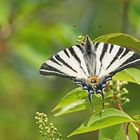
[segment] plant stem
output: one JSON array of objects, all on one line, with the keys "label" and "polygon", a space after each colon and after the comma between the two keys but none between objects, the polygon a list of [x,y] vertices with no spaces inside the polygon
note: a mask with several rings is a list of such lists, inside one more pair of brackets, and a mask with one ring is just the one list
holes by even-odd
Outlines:
[{"label": "plant stem", "polygon": [[[128,129],[129,124],[131,124],[135,130],[138,138],[138,140],[140,140],[140,129],[135,126],[133,122],[129,122],[131,123],[124,123],[124,128],[125,132],[126,140],[129,140]],[[124,112],[124,111],[120,103],[117,99],[116,95],[114,94],[113,98],[116,104],[116,108]],[[140,125],[139,123],[138,125]]]},{"label": "plant stem", "polygon": [[[123,113],[124,111],[121,105],[117,99],[116,95],[114,94],[113,98],[116,104],[116,108],[122,111]],[[124,128],[126,139],[127,140],[129,140],[128,129],[129,123],[124,123]]]},{"label": "plant stem", "polygon": [[121,105],[117,99],[116,95],[114,94],[113,98],[116,104],[116,108],[124,112],[124,111]]},{"label": "plant stem", "polygon": [[136,132],[137,136],[138,136],[138,140],[140,140],[140,130],[139,128],[139,132]]},{"label": "plant stem", "polygon": [[128,129],[129,123],[124,123],[125,134],[126,136],[126,140],[129,140]]}]

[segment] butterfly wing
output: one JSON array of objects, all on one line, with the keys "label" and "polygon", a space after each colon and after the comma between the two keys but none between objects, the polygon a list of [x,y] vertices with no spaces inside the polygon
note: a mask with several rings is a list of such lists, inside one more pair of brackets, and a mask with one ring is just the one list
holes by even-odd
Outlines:
[{"label": "butterfly wing", "polygon": [[102,89],[105,88],[106,84],[107,81],[111,80],[113,75],[114,75],[118,72],[126,68],[132,67],[138,65],[140,65],[140,56],[136,53],[135,52],[123,47],[119,46],[120,45],[115,45],[108,43],[98,43],[98,46],[97,43],[94,43],[95,48],[96,52],[96,70],[95,74],[99,77],[100,81],[97,86],[96,92],[98,93],[102,93]]},{"label": "butterfly wing", "polygon": [[112,79],[112,76],[118,72],[126,68],[138,65],[140,64],[140,56],[134,52],[126,48],[117,45],[113,45],[109,43],[93,43],[88,36],[85,36],[85,41],[81,44],[76,45],[69,48],[67,48],[59,52],[55,55],[54,55],[49,59],[43,63],[40,69],[40,73],[44,75],[54,75],[63,77],[68,78],[74,80],[77,84],[81,84],[83,87],[83,89],[87,90],[89,94],[89,99],[91,102],[91,95],[93,94],[93,90],[92,86],[86,83],[88,78],[92,76],[96,76],[99,78],[99,82],[97,84],[96,89],[96,93],[100,93],[102,95],[103,101],[103,108],[104,106],[104,96],[102,90],[106,85],[106,82]]},{"label": "butterfly wing", "polygon": [[73,46],[69,48],[67,48],[61,51],[54,55],[49,59],[43,63],[40,69],[40,73],[44,75],[55,75],[59,76],[64,77],[75,80],[86,79],[89,75],[86,64],[84,59],[83,52],[83,46],[79,45],[75,46]]},{"label": "butterfly wing", "polygon": [[118,72],[126,68],[138,65],[140,65],[140,56],[136,53],[135,52],[128,49],[120,46],[118,45],[113,45],[109,43],[99,43],[99,44],[96,49],[96,63],[97,67],[96,70],[96,74],[100,77],[102,77],[108,75],[112,76]]}]

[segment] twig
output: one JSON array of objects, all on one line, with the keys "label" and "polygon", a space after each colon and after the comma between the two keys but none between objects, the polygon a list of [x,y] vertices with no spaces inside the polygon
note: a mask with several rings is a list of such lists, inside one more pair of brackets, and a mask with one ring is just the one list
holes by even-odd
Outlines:
[{"label": "twig", "polygon": [[116,104],[116,108],[124,112],[124,111],[121,105],[117,99],[116,95],[114,94],[113,98]]},{"label": "twig", "polygon": [[136,132],[138,139],[139,140],[140,140],[140,130],[139,128],[139,132]]},{"label": "twig", "polygon": [[126,140],[129,140],[128,129],[130,123],[124,123],[125,132],[126,138]]},{"label": "twig", "polygon": [[[124,123],[124,128],[125,132],[126,140],[129,140],[128,129],[129,124],[131,124],[135,130],[138,138],[138,140],[140,140],[140,129],[135,126],[134,124],[135,122],[134,123],[132,122],[128,123]],[[113,98],[116,104],[116,108],[124,112],[124,111],[120,103],[117,99],[116,95],[114,94]],[[139,122],[138,124],[137,122],[136,124],[140,126]]]},{"label": "twig", "polygon": [[[113,98],[116,104],[116,108],[122,111],[123,113],[124,111],[121,105],[117,99],[116,95],[114,94]],[[130,140],[129,137],[128,133],[128,129],[129,123],[124,123],[124,128],[126,139],[126,140]]]}]

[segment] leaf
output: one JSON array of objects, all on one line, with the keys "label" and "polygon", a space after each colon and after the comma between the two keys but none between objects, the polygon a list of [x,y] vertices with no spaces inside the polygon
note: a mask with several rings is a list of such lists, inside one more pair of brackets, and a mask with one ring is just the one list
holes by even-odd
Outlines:
[{"label": "leaf", "polygon": [[121,125],[117,125],[105,128],[101,129],[99,132],[99,140],[104,140],[108,139],[113,140],[121,140],[119,139],[123,140],[127,139],[125,137],[124,131],[124,127],[121,123]]},{"label": "leaf", "polygon": [[121,72],[117,73],[114,77],[113,75],[113,79],[118,80],[126,81],[135,83],[139,84],[140,82],[140,70],[139,70],[135,68],[130,68],[132,69],[126,69]]},{"label": "leaf", "polygon": [[75,135],[88,132],[93,131],[104,128],[115,125],[120,124],[126,122],[130,122],[134,121],[130,116],[123,112],[119,110],[115,109],[106,109],[104,112],[93,114],[90,118],[80,125],[81,126],[74,131],[67,137],[69,137],[73,135]]},{"label": "leaf", "polygon": [[[54,115],[57,116],[69,113],[80,111],[87,109],[88,109],[88,108],[93,110],[93,106],[96,110],[97,113],[97,111],[101,111],[102,107],[102,103],[101,96],[96,94],[93,95],[93,99],[92,103],[89,102],[87,97],[88,95],[88,93],[86,91],[82,90],[81,86],[80,88],[77,88],[71,91],[62,98],[58,104],[52,111],[60,110]],[[109,98],[113,96],[110,92],[106,92],[105,97],[105,99]],[[108,105],[107,101],[106,103],[105,101],[105,106]]]},{"label": "leaf", "polygon": [[[137,39],[127,34],[121,33],[110,33],[112,34],[107,34],[99,37],[94,40],[96,42],[105,42],[115,44],[126,47],[127,48],[131,49],[138,53],[140,53],[140,41]],[[129,68],[131,69],[126,69],[116,74],[113,78],[116,80],[122,80],[135,83],[139,84],[140,80],[140,70],[139,70],[135,68]]]},{"label": "leaf", "polygon": [[136,115],[132,117],[138,122],[136,123],[140,123],[140,115]]},{"label": "leaf", "polygon": [[72,103],[61,108],[54,116],[58,116],[64,114],[70,113],[78,111],[85,110],[86,108],[85,100],[84,99],[82,100],[78,100]]},{"label": "leaf", "polygon": [[77,100],[77,104],[80,104],[81,101],[81,104],[83,100],[84,101],[87,96],[87,93],[83,90],[82,89],[80,86],[79,88],[77,88],[73,90],[68,93],[61,99],[59,103],[52,111],[55,111],[61,108],[71,104],[72,105],[73,104],[74,106],[74,102],[75,104]]},{"label": "leaf", "polygon": [[122,46],[133,49],[139,53],[140,53],[140,41],[137,39],[127,34],[121,33],[110,33],[112,34],[107,34],[99,37],[94,40],[96,42],[105,42],[114,44]]}]

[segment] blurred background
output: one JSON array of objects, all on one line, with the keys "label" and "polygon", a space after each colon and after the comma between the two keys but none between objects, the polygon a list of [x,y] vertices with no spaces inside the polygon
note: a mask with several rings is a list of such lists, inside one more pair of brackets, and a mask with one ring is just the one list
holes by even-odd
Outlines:
[{"label": "blurred background", "polygon": [[[39,74],[39,69],[43,61],[44,61],[52,55],[64,48],[69,47],[75,43],[78,36],[81,35],[88,34],[93,39],[104,34],[115,32],[122,32],[127,33],[139,39],[140,39],[140,0],[60,0],[62,1],[54,0],[0,0],[0,140],[42,140],[42,138],[39,134],[34,119],[35,114],[37,111],[46,113],[50,119],[63,135],[66,136],[79,126],[83,120],[87,117],[88,114],[84,112],[80,112],[58,117],[54,117],[51,111],[63,96],[69,91],[77,87],[70,81],[56,77],[45,77]],[[140,86],[131,83],[128,85],[130,102],[124,106],[125,111],[131,115],[140,114],[139,104],[140,94],[137,92],[140,90]],[[97,131],[72,137],[68,139],[74,140],[97,139]],[[73,25],[76,25],[79,29],[74,28]]]}]

